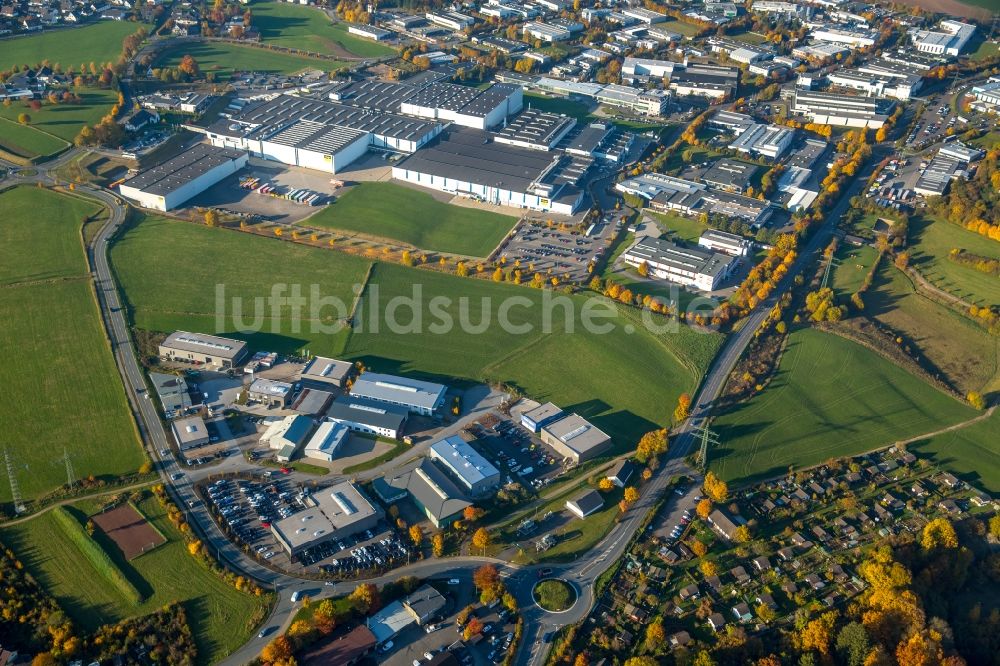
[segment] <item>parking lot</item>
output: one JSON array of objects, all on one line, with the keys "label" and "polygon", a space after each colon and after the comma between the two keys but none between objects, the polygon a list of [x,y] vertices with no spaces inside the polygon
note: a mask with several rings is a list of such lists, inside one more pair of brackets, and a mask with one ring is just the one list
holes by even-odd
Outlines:
[{"label": "parking lot", "polygon": [[[392,646],[378,654],[378,663],[390,666],[408,666],[429,661],[433,656],[449,648],[463,666],[485,666],[502,662],[505,654],[513,642],[513,629],[516,618],[496,603],[491,606],[480,606],[473,585],[457,579],[451,579],[451,585],[440,581],[434,585],[445,594],[447,601],[443,617],[423,627],[415,625],[409,627],[392,639]],[[459,612],[471,604],[476,608],[470,617],[475,617],[483,626],[483,634],[466,641],[462,639],[464,626],[457,622]]]},{"label": "parking lot", "polygon": [[619,222],[611,221],[610,214],[608,218],[596,224],[589,230],[589,234],[575,233],[568,229],[560,229],[558,224],[549,225],[545,222],[524,220],[514,233],[498,248],[496,257],[505,259],[508,267],[518,263],[526,273],[525,279],[530,279],[535,272],[576,281],[586,280],[588,276],[588,265],[599,260],[608,249],[605,240]]},{"label": "parking lot", "polygon": [[492,414],[481,418],[470,428],[484,454],[494,459],[499,469],[507,473],[512,480],[516,479],[536,489],[542,488],[564,472],[561,460],[557,453],[539,439],[511,420],[496,414]]}]

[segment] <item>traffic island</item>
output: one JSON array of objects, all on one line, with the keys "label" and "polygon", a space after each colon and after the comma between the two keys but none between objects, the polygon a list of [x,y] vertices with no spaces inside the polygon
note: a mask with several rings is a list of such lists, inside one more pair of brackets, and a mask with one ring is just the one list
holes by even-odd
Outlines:
[{"label": "traffic island", "polygon": [[546,579],[537,583],[532,590],[532,597],[535,604],[544,611],[555,613],[565,612],[572,608],[578,597],[577,592],[571,584],[561,579]]}]

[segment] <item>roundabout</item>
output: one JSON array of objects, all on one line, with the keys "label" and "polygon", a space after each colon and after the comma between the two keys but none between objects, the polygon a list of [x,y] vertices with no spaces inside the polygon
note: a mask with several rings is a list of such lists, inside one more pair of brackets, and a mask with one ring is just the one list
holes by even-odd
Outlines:
[{"label": "roundabout", "polygon": [[563,613],[569,611],[575,604],[579,596],[574,586],[563,579],[551,578],[540,581],[533,586],[531,594],[535,605],[544,611],[551,613]]}]

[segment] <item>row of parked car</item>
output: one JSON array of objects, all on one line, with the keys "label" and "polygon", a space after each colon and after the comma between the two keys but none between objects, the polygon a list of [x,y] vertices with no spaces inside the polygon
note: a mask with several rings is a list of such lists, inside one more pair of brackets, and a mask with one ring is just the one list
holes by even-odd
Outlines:
[{"label": "row of parked car", "polygon": [[[351,548],[347,556],[333,559],[331,563],[322,567],[325,571],[347,573],[376,569],[385,569],[407,559],[410,549],[395,533],[389,533],[384,537],[371,543],[353,548],[347,543],[340,541],[335,544],[329,542],[308,551],[309,557],[302,557],[304,563],[309,564]],[[375,538],[369,530],[364,536],[368,540]]]}]

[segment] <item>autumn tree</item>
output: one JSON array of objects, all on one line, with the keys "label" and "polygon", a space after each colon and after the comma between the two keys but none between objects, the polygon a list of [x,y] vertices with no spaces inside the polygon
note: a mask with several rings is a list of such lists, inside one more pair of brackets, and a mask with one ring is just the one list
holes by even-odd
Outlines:
[{"label": "autumn tree", "polygon": [[863,666],[865,659],[871,648],[871,643],[867,632],[863,625],[857,622],[851,622],[844,626],[838,633],[835,645],[837,652],[845,666]]},{"label": "autumn tree", "polygon": [[445,538],[443,532],[436,532],[431,538],[432,552],[435,557],[443,557],[445,546]]},{"label": "autumn tree", "polygon": [[719,570],[718,565],[714,561],[710,560],[702,560],[699,565],[701,572],[707,577],[713,576],[718,574]]},{"label": "autumn tree", "polygon": [[626,503],[630,505],[636,502],[639,498],[639,493],[637,489],[633,487],[626,487],[623,494],[623,499]]},{"label": "autumn tree", "polygon": [[29,114],[21,112],[17,117],[18,122],[23,125],[27,125],[31,123],[31,118]]},{"label": "autumn tree", "polygon": [[410,539],[414,546],[419,548],[422,542],[423,538],[423,534],[421,528],[417,525],[412,525],[409,529],[409,535]]},{"label": "autumn tree", "polygon": [[952,549],[958,547],[958,539],[953,525],[945,517],[939,517],[930,521],[924,528],[921,535],[921,545],[924,549],[929,551],[939,549]]},{"label": "autumn tree", "polygon": [[217,211],[213,209],[207,209],[204,214],[204,222],[206,226],[213,227],[217,226],[219,219],[219,215]]},{"label": "autumn tree", "polygon": [[690,414],[691,396],[687,393],[683,393],[679,396],[677,405],[675,408],[673,416],[675,423],[679,423],[687,419]]},{"label": "autumn tree", "polygon": [[699,517],[703,519],[707,519],[712,510],[712,502],[709,498],[704,498],[698,502],[696,506],[696,512]]},{"label": "autumn tree", "polygon": [[698,557],[702,557],[706,555],[708,551],[707,545],[701,540],[696,539],[691,542],[690,546],[693,553]]},{"label": "autumn tree", "polygon": [[349,596],[349,598],[354,604],[358,611],[364,614],[368,614],[377,611],[380,606],[380,602],[378,590],[374,584],[368,583],[362,583],[357,586]]},{"label": "autumn tree", "polygon": [[285,635],[280,635],[273,640],[266,646],[263,649],[261,653],[261,659],[266,662],[273,663],[285,661],[291,657],[293,653],[293,649],[291,643]]},{"label": "autumn tree", "polygon": [[728,496],[728,485],[722,480],[717,478],[713,471],[709,471],[706,475],[703,484],[703,489],[707,496],[717,503],[725,502]]},{"label": "autumn tree", "polygon": [[605,477],[599,480],[598,485],[599,490],[606,492],[610,491],[616,486],[610,479]]},{"label": "autumn tree", "polygon": [[668,447],[668,439],[666,429],[659,429],[645,433],[640,440],[637,447],[635,457],[639,462],[644,464],[654,457],[662,454],[666,452]]},{"label": "autumn tree", "polygon": [[501,584],[499,573],[496,567],[491,564],[486,564],[476,569],[473,575],[473,582],[476,588],[481,591],[492,590],[496,590]]},{"label": "autumn tree", "polygon": [[982,394],[976,391],[971,391],[967,394],[966,398],[970,406],[978,410],[984,410],[986,407],[986,402]]},{"label": "autumn tree", "polygon": [[465,626],[463,630],[463,636],[464,640],[468,641],[474,636],[481,634],[483,629],[483,624],[477,617],[472,617]]},{"label": "autumn tree", "polygon": [[472,545],[476,548],[482,550],[484,556],[490,541],[490,534],[486,529],[481,527],[474,532],[472,538]]},{"label": "autumn tree", "polygon": [[740,525],[734,530],[733,537],[733,541],[740,544],[750,542],[751,534],[748,525]]},{"label": "autumn tree", "polygon": [[798,633],[797,638],[801,651],[807,651],[814,650],[825,656],[829,654],[832,640],[832,631],[837,619],[837,614],[834,610],[823,614],[807,623]]},{"label": "autumn tree", "polygon": [[473,523],[481,519],[486,514],[485,510],[471,505],[463,509],[463,518],[469,523]]},{"label": "autumn tree", "polygon": [[656,650],[661,647],[666,637],[664,628],[661,621],[657,620],[647,625],[645,636],[646,647],[650,650]]}]

